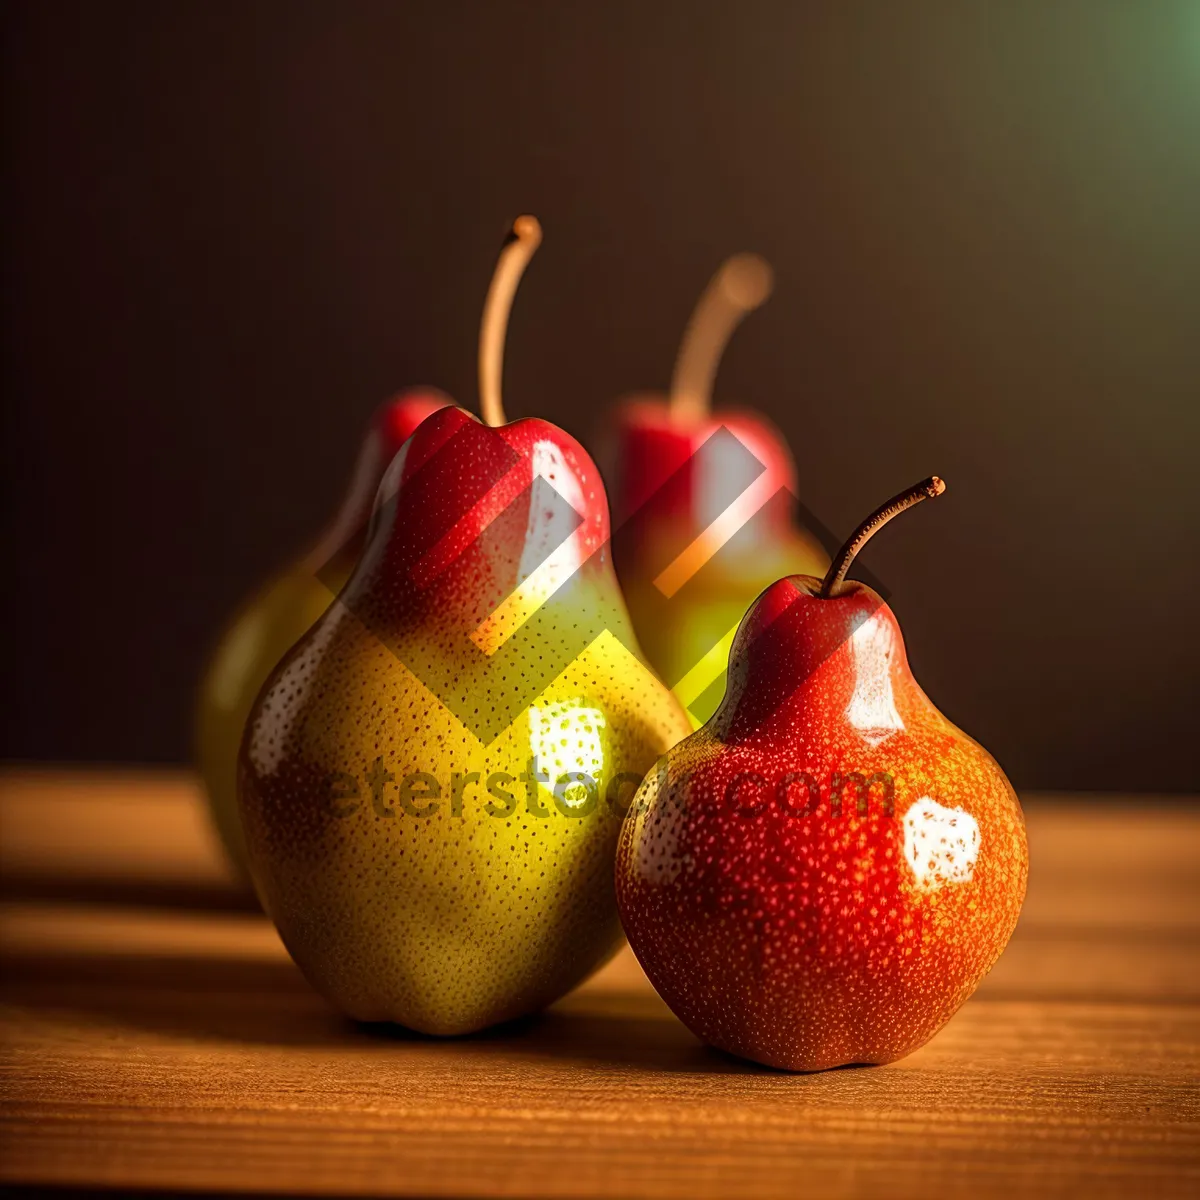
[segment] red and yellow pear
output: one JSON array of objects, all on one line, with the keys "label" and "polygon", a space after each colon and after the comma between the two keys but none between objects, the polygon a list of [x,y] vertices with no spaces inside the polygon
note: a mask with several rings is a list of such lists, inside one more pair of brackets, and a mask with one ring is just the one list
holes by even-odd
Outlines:
[{"label": "red and yellow pear", "polygon": [[503,251],[486,304],[480,342],[481,422],[460,408],[446,408],[424,421],[394,459],[380,487],[366,547],[336,601],[278,667],[255,703],[240,754],[239,796],[252,873],[262,903],[305,976],[336,1006],[361,1021],[392,1021],[427,1034],[459,1035],[529,1013],[553,1002],[599,966],[622,943],[611,868],[624,808],[641,777],[690,727],[676,700],[639,657],[608,551],[610,514],[595,465],[576,440],[543,419],[505,420],[500,396],[501,356],[513,289],[541,237],[536,220],[521,218]]},{"label": "red and yellow pear", "polygon": [[769,264],[754,254],[738,254],[724,262],[697,303],[679,351],[668,396],[641,395],[617,406],[607,438],[618,527],[613,552],[637,635],[651,664],[686,705],[696,724],[709,717],[721,693],[730,644],[747,607],[768,583],[788,573],[823,573],[829,559],[814,535],[795,524],[793,509],[798,485],[796,468],[784,438],[765,417],[747,408],[711,406],[712,387],[725,346],[742,319],[768,299],[774,282]]}]

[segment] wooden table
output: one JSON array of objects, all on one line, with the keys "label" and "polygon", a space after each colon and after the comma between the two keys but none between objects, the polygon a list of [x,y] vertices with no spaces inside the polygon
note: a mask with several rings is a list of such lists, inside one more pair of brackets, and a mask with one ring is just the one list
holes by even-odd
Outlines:
[{"label": "wooden table", "polygon": [[926,1048],[896,1065],[793,1077],[733,1060],[700,1046],[659,1001],[628,952],[541,1018],[457,1042],[372,1033],[338,1017],[304,984],[265,919],[245,907],[224,875],[186,775],[8,772],[0,801],[0,925],[4,1002],[0,1181],[30,1185],[218,1191],[428,1195],[859,1195],[1200,1195],[1200,807],[1133,798],[1029,797],[1026,803],[1033,863],[1027,907],[1010,948],[974,998]]}]

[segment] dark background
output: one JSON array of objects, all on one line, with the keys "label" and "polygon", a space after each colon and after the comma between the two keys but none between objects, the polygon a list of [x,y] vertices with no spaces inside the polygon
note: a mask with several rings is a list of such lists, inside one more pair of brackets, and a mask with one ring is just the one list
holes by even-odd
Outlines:
[{"label": "dark background", "polygon": [[863,560],[890,588],[918,677],[939,706],[995,753],[1019,787],[1193,790],[1200,642],[1196,633],[1200,331],[1200,6],[1194,3],[800,4],[793,0],[669,3],[40,3],[6,4],[5,622],[10,703],[1,752],[13,759],[176,760],[188,755],[190,691],[221,622],[263,575],[306,543],[340,495],[364,420],[377,401],[404,383],[436,381],[473,407],[476,323],[501,234],[519,211],[537,213],[547,238],[516,303],[505,390],[510,415],[543,414],[590,442],[608,402],[628,390],[664,386],[694,296],[728,251],[758,249],[777,266],[777,295],[731,345],[717,391],[760,407],[785,429],[800,463],[804,503],[843,532],[886,495],[934,470],[948,479],[949,494],[876,540]]}]

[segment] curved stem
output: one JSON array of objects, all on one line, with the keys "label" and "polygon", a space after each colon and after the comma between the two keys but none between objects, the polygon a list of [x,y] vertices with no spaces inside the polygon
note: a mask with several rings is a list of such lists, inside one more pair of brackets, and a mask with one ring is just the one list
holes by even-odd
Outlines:
[{"label": "curved stem", "polygon": [[669,404],[671,415],[678,417],[692,417],[704,415],[710,408],[712,387],[721,357],[733,332],[748,313],[759,307],[770,295],[773,285],[773,272],[765,260],[756,254],[738,254],[725,261],[699,299],[687,326],[672,376]]},{"label": "curved stem", "polygon": [[874,534],[896,516],[923,500],[936,497],[945,491],[945,484],[938,476],[932,476],[893,497],[864,520],[843,546],[833,561],[822,583],[818,596],[825,599],[830,598],[834,589],[842,583],[851,564],[858,553]]},{"label": "curved stem", "polygon": [[503,357],[508,323],[516,288],[530,260],[540,244],[542,237],[541,227],[536,218],[526,215],[516,220],[502,248],[485,301],[479,336],[478,365],[481,415],[485,424],[495,427],[505,424],[502,396]]}]

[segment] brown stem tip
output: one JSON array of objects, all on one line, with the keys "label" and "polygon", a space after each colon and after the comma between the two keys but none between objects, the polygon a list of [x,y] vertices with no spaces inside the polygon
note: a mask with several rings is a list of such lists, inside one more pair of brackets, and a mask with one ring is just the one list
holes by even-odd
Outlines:
[{"label": "brown stem tip", "polygon": [[891,498],[863,521],[843,546],[833,561],[818,593],[820,598],[830,598],[835,588],[842,583],[853,561],[859,552],[875,533],[895,517],[921,501],[941,495],[947,487],[942,479],[936,476],[932,476]]}]

